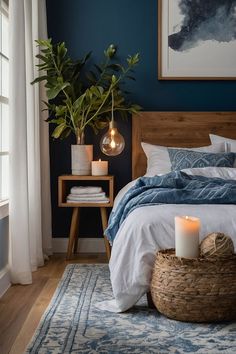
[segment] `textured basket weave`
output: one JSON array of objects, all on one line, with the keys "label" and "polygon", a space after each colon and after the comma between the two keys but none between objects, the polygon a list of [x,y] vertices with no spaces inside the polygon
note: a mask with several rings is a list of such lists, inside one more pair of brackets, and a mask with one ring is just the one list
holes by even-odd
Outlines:
[{"label": "textured basket weave", "polygon": [[171,249],[158,252],[154,266],[151,284],[151,291],[152,299],[158,311],[170,318],[182,321],[193,322],[211,322],[236,320],[236,255],[229,256],[225,259],[219,258],[206,259],[206,258],[191,259],[179,258],[175,256],[175,250]]}]

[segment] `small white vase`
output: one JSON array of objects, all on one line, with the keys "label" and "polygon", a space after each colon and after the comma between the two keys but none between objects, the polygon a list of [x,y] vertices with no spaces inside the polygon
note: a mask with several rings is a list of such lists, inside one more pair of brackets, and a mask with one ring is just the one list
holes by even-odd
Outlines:
[{"label": "small white vase", "polygon": [[72,171],[72,175],[91,175],[91,163],[93,159],[93,145],[71,145],[71,159]]}]

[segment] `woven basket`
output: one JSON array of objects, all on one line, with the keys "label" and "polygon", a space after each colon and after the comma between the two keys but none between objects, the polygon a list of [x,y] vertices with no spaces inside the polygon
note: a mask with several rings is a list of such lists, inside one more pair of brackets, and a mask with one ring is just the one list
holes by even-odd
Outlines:
[{"label": "woven basket", "polygon": [[206,259],[206,258],[191,259],[179,258],[175,256],[175,250],[171,249],[158,252],[154,266],[151,284],[151,291],[152,299],[158,311],[170,318],[182,321],[191,322],[212,322],[236,320],[236,255],[229,256],[225,259],[219,258]]}]

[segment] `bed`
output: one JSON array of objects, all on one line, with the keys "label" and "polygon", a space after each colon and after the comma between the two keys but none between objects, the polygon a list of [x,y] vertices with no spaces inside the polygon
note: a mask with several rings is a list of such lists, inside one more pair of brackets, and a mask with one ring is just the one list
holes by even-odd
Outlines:
[{"label": "bed", "polygon": [[[156,252],[161,249],[174,248],[174,216],[179,215],[192,215],[200,218],[202,226],[201,225],[200,240],[209,233],[215,231],[223,232],[231,236],[236,248],[236,205],[232,204],[193,205],[179,204],[170,204],[150,205],[137,208],[132,211],[122,223],[118,230],[113,244],[111,258],[109,264],[114,297],[115,299],[105,303],[99,307],[111,311],[120,312],[125,311],[134,305],[142,295],[148,292]],[[132,171],[133,181],[120,191],[116,199],[113,212],[115,211],[127,191],[133,186],[138,177],[142,176],[146,173],[147,160],[141,145],[142,141],[151,144],[173,147],[194,148],[210,145],[209,133],[236,140],[236,112],[143,112],[133,117],[132,134]],[[228,168],[228,175],[220,178],[236,180],[236,168]],[[220,169],[209,168],[210,176],[215,177]]]}]

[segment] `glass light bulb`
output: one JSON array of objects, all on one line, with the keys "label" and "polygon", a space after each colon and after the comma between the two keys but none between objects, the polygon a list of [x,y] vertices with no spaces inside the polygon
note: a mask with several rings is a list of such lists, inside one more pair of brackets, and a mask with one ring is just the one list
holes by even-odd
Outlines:
[{"label": "glass light bulb", "polygon": [[109,125],[109,129],[105,135],[101,138],[100,145],[101,151],[105,154],[109,156],[115,156],[120,154],[123,150],[125,146],[125,142],[123,137],[118,131],[114,122],[113,120]]}]

